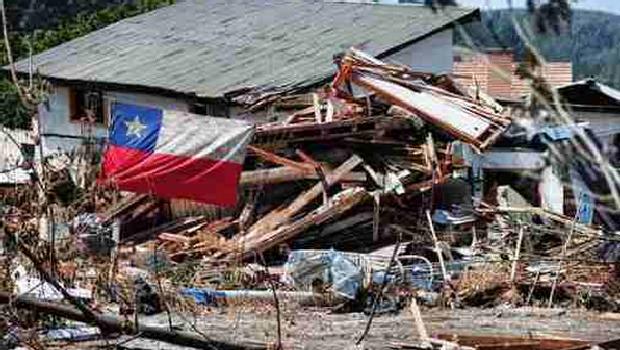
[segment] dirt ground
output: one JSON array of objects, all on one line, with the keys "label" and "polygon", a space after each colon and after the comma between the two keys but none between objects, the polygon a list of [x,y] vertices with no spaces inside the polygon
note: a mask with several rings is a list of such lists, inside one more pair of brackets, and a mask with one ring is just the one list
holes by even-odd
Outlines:
[{"label": "dirt ground", "polygon": [[[523,336],[578,339],[596,342],[600,342],[620,337],[620,314],[605,314],[574,310],[527,308],[495,308],[491,309],[423,309],[422,313],[429,335],[445,334]],[[363,331],[369,318],[361,313],[331,314],[320,308],[286,308],[282,312],[282,332],[284,347],[288,349],[385,349],[394,343],[415,341],[417,337],[412,316],[406,309],[395,315],[379,315],[374,318],[371,330],[364,342],[358,346],[354,344]],[[272,308],[264,307],[259,310],[237,306],[214,309],[206,315],[196,318],[196,328],[205,334],[217,339],[233,342],[254,342],[273,343],[276,338],[276,315]],[[125,349],[187,349],[161,342],[125,337],[109,341],[110,346]],[[166,313],[144,318],[143,323],[168,325]],[[173,315],[173,325],[185,324],[183,329],[192,330],[186,323],[194,317]],[[72,347],[82,349],[90,347],[87,342]]]}]

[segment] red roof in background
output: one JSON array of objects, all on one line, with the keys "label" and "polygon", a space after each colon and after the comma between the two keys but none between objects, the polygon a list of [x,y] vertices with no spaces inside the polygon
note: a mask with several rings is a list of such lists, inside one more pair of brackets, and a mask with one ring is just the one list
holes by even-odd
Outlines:
[{"label": "red roof in background", "polygon": [[[514,73],[519,63],[514,61],[512,50],[491,50],[484,53],[470,53],[456,54],[453,68],[453,72],[457,78],[457,81],[466,86],[478,85],[485,92],[492,96],[512,99],[521,97],[530,93],[528,82],[521,79]],[[541,69],[540,73],[552,87],[558,87],[569,84],[573,81],[572,69],[572,62],[547,62]]]}]

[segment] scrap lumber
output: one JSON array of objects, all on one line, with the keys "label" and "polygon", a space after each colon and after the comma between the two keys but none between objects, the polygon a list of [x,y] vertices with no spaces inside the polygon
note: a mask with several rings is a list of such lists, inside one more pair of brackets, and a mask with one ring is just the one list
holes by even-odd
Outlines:
[{"label": "scrap lumber", "polygon": [[429,338],[429,336],[423,321],[420,309],[418,307],[416,298],[415,297],[411,299],[410,311],[414,319],[415,324],[418,335],[422,341],[427,341]]},{"label": "scrap lumber", "polygon": [[[244,171],[241,175],[240,184],[247,187],[276,184],[295,181],[308,180],[320,180],[319,174],[315,171],[300,171],[297,169],[286,167],[281,167],[248,171]],[[340,182],[364,182],[367,180],[365,172],[351,172],[342,176]]]},{"label": "scrap lumber", "polygon": [[303,163],[294,161],[284,157],[282,157],[273,153],[251,145],[249,145],[248,149],[258,156],[266,160],[276,164],[291,167],[299,170],[300,171],[314,171],[314,167],[310,164]]},{"label": "scrap lumber", "polygon": [[464,111],[456,106],[447,103],[439,97],[427,92],[410,90],[398,84],[370,77],[360,76],[351,80],[356,84],[370,91],[374,92],[389,102],[406,110],[415,115],[419,116],[435,125],[447,131],[454,136],[465,141],[478,145],[482,144],[476,140],[490,129],[492,125],[490,121],[485,120],[472,113]]},{"label": "scrap lumber", "polygon": [[[184,230],[183,233],[196,233],[190,237],[183,235],[172,235],[164,233],[159,236],[159,240],[165,242],[159,247],[168,251],[170,259],[174,261],[196,254],[200,255],[220,249],[224,249],[226,244],[225,239],[220,233],[225,230],[240,223],[238,221],[234,221],[230,218],[226,218],[214,221],[205,226],[194,227]],[[168,244],[166,243],[176,244],[176,246]]]},{"label": "scrap lumber", "polygon": [[555,272],[553,281],[551,289],[548,303],[548,307],[551,308],[553,304],[553,300],[554,294],[560,275],[563,263],[566,256],[567,249],[572,239],[574,231],[577,218],[578,218],[576,213],[571,223],[570,230],[566,239],[563,245],[562,252]]},{"label": "scrap lumber", "polygon": [[417,74],[407,67],[387,64],[370,56],[352,48],[347,53],[344,57],[338,73],[332,83],[332,88],[341,94],[348,95],[341,87],[346,82],[355,84],[374,94],[387,102],[423,119],[450,134],[456,138],[469,143],[478,149],[486,148],[511,124],[509,119],[498,114],[492,109],[480,104],[466,96],[458,95],[427,83],[403,79],[403,75],[410,77]]},{"label": "scrap lumber", "polygon": [[86,316],[79,309],[60,303],[43,301],[27,295],[15,295],[5,292],[0,292],[0,304],[11,304],[12,307],[31,310],[64,318],[91,324],[99,324],[103,325],[105,330],[112,333],[128,334],[182,346],[186,346],[203,349],[212,349],[212,348],[233,350],[240,349],[266,349],[267,345],[259,345],[255,343],[234,344],[209,338],[203,334],[200,334],[172,329],[168,327],[158,327],[146,325],[140,322],[136,324],[125,317],[121,317],[110,314],[96,314],[96,320]]},{"label": "scrap lumber", "polygon": [[191,217],[183,218],[170,222],[165,223],[156,227],[130,235],[121,239],[121,244],[126,244],[131,242],[135,243],[150,239],[155,237],[161,233],[167,232],[168,233],[172,233],[191,228],[202,224],[206,222],[206,218],[203,216],[198,216],[196,217]]},{"label": "scrap lumber", "polygon": [[319,124],[323,122],[322,118],[321,111],[318,94],[314,93],[312,94],[313,100],[313,105],[314,109],[315,117],[316,122]]},{"label": "scrap lumber", "polygon": [[[277,209],[271,212],[256,222],[249,230],[247,236],[243,236],[246,239],[260,235],[273,230],[280,225],[288,221],[293,216],[300,212],[304,208],[319,196],[323,191],[324,187],[323,182],[319,182],[310,189],[298,196],[293,202],[283,209]],[[347,174],[364,161],[360,157],[353,155],[339,167],[326,175],[326,183],[329,187],[342,180],[342,177]]]},{"label": "scrap lumber", "polygon": [[192,240],[188,237],[176,234],[168,233],[164,232],[159,235],[158,238],[163,241],[167,241],[179,243],[184,244],[189,244]]},{"label": "scrap lumber", "polygon": [[145,194],[134,194],[124,199],[111,208],[102,215],[102,223],[107,223],[119,216],[127,213],[138,207],[143,204],[149,199],[149,195]]},{"label": "scrap lumber", "polygon": [[429,227],[434,244],[434,249],[436,253],[441,267],[442,275],[444,282],[447,283],[450,281],[444,261],[443,257],[443,253],[436,235],[430,212],[428,209],[425,213],[428,221]]},{"label": "scrap lumber", "polygon": [[278,142],[323,141],[363,135],[375,136],[382,132],[392,130],[403,130],[410,129],[411,125],[406,119],[382,116],[366,117],[331,121],[318,124],[314,122],[308,122],[265,124],[258,126],[252,143],[253,145],[270,144],[274,142]]},{"label": "scrap lumber", "polygon": [[511,269],[510,282],[514,284],[516,274],[517,266],[517,264],[520,258],[521,248],[524,235],[524,227],[522,224],[519,230],[518,238],[516,246],[513,260]]},{"label": "scrap lumber", "polygon": [[475,210],[481,214],[510,213],[527,213],[539,215],[557,223],[562,224],[570,228],[576,232],[583,234],[595,236],[601,236],[603,231],[580,223],[573,223],[573,219],[561,214],[555,213],[540,207],[504,207],[500,206],[496,207],[483,203],[486,208],[479,208]]},{"label": "scrap lumber", "polygon": [[345,190],[331,198],[330,202],[314,210],[300,219],[278,228],[274,230],[270,230],[259,236],[244,236],[236,242],[241,249],[242,257],[246,259],[273,247],[285,242],[307,230],[313,226],[319,225],[329,220],[336,218],[349,210],[368,198],[369,194],[365,189],[358,187]]}]

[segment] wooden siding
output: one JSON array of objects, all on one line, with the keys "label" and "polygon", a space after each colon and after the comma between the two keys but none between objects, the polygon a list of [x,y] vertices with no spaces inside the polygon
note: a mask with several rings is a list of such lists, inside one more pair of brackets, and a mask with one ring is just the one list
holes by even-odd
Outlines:
[{"label": "wooden siding", "polygon": [[[519,64],[513,61],[513,55],[512,51],[493,51],[488,53],[468,54],[456,54],[453,70],[458,82],[465,86],[471,86],[476,84],[485,92],[495,97],[512,98],[518,98],[530,93],[530,88],[528,82],[523,80],[514,73]],[[573,78],[571,62],[549,62],[540,69],[540,73],[549,83],[553,87],[558,87],[571,83]]]}]

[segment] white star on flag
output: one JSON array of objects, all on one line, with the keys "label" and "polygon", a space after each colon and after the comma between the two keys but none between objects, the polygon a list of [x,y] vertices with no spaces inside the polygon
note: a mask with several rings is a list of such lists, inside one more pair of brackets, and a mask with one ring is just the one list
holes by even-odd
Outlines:
[{"label": "white star on flag", "polygon": [[133,121],[124,121],[125,124],[127,129],[126,135],[128,136],[133,135],[137,137],[141,137],[142,135],[141,136],[142,131],[146,129],[148,127],[140,121],[139,116],[136,116]]}]

